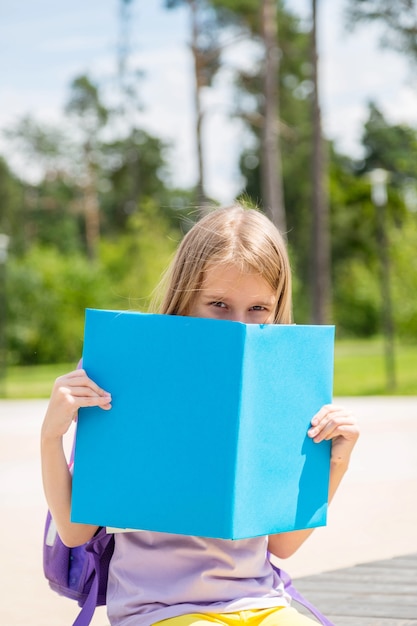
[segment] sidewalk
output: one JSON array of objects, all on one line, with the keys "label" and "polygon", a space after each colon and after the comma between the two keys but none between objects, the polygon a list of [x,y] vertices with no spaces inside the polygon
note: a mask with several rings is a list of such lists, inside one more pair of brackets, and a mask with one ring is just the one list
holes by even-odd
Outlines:
[{"label": "sidewalk", "polygon": [[[417,552],[417,398],[348,398],[336,400],[354,411],[360,420],[362,433],[353,457],[350,470],[331,505],[327,527],[318,529],[297,554],[282,564],[294,577],[298,577],[375,560]],[[0,624],[7,626],[69,626],[79,611],[76,603],[58,596],[49,589],[42,573],[42,537],[46,508],[41,485],[39,455],[39,431],[46,404],[44,400],[24,401],[0,401],[0,513],[2,521],[0,539],[1,560],[0,585],[3,600],[0,609]],[[93,626],[107,626],[105,609],[101,607],[94,616]]]}]

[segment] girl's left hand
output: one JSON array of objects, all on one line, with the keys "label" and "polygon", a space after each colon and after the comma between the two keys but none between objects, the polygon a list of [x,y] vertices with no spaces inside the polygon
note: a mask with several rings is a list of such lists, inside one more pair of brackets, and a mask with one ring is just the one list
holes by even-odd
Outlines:
[{"label": "girl's left hand", "polygon": [[308,436],[316,443],[326,440],[332,440],[332,449],[331,458],[334,463],[348,462],[351,453],[359,436],[359,429],[355,418],[350,411],[342,407],[331,404],[322,407],[318,413],[313,418],[311,422],[312,425],[308,432]]}]

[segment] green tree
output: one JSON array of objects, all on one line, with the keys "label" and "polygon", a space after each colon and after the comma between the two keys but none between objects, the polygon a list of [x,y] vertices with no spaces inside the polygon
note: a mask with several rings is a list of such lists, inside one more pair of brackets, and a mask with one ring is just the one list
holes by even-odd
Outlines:
[{"label": "green tree", "polygon": [[76,78],[72,81],[69,98],[66,107],[66,112],[75,119],[78,127],[81,132],[83,171],[80,171],[83,191],[83,208],[85,217],[87,250],[91,259],[95,258],[100,234],[100,208],[97,194],[98,168],[97,168],[100,132],[106,125],[109,113],[101,100],[98,88],[87,76],[83,75]]},{"label": "green tree", "polygon": [[[30,183],[13,178],[4,162],[0,162],[0,196],[5,200],[0,209],[0,223],[15,230],[12,239],[25,243],[13,248],[9,263],[7,301],[9,362],[24,364],[78,359],[80,352],[85,307],[114,308],[144,308],[158,279],[183,231],[188,228],[187,214],[191,197],[189,190],[172,189],[169,183],[168,145],[138,128],[129,126],[130,134],[118,125],[113,125],[111,139],[104,140],[102,133],[113,112],[104,105],[98,87],[82,77],[73,82],[67,109],[72,112],[62,130],[26,118],[9,133],[9,139],[26,158],[39,164],[39,183]],[[96,199],[96,207],[100,206],[102,238],[95,240],[94,256],[86,245],[85,210],[86,184]],[[141,196],[131,195],[140,169]]]},{"label": "green tree", "polygon": [[[12,250],[23,252],[22,241],[27,248],[37,242],[54,245],[63,251],[79,250],[83,248],[81,216],[79,215],[80,189],[78,185],[77,158],[77,146],[75,141],[69,137],[69,130],[50,124],[42,123],[25,115],[6,134],[10,148],[20,157],[21,162],[25,164],[33,174],[33,164],[36,164],[36,182],[25,179],[24,168],[20,176],[21,196],[19,209],[15,214],[22,217],[17,223],[16,234],[12,235],[13,242]],[[18,247],[14,244],[20,241]]]},{"label": "green tree", "polygon": [[146,310],[152,297],[152,293],[169,262],[181,238],[182,234],[178,226],[174,226],[166,215],[161,214],[159,205],[151,199],[142,203],[140,211],[129,216],[126,229],[117,239],[103,238],[100,244],[100,262],[112,286],[108,296],[110,300],[107,308]]},{"label": "green tree", "polygon": [[393,283],[394,315],[395,325],[398,335],[414,342],[417,342],[417,307],[414,295],[417,291],[417,257],[416,253],[417,245],[417,217],[416,213],[408,212],[403,222],[402,228],[391,229],[390,240],[393,262]]},{"label": "green tree", "polygon": [[364,126],[362,142],[365,149],[365,155],[362,166],[362,171],[369,171],[375,168],[383,168],[391,173],[391,182],[396,186],[403,184],[405,179],[414,177],[416,172],[415,166],[417,151],[417,131],[413,128],[404,124],[389,124],[380,110],[375,103],[371,102],[369,106],[368,118]]},{"label": "green tree", "polygon": [[194,77],[195,139],[198,173],[198,179],[196,188],[197,194],[197,202],[203,214],[205,210],[204,207],[207,202],[205,186],[205,174],[203,132],[203,124],[206,113],[203,103],[203,95],[204,89],[210,86],[220,66],[221,47],[219,41],[219,34],[216,14],[212,11],[209,0],[165,0],[165,4],[168,9],[176,8],[182,5],[188,6],[190,17],[190,32],[191,36],[189,44],[193,59]]},{"label": "green tree", "polygon": [[312,76],[312,152],[311,156],[312,192],[311,212],[312,216],[311,257],[311,319],[313,323],[320,324],[328,323],[330,319],[331,299],[331,271],[329,217],[329,209],[327,193],[327,160],[325,156],[325,144],[322,134],[321,112],[319,88],[318,65],[317,16],[317,0],[312,0],[311,54]]},{"label": "green tree", "polygon": [[[416,130],[403,125],[390,125],[375,105],[371,104],[369,108],[369,116],[364,126],[362,142],[365,149],[365,158],[359,163],[335,153],[331,154],[331,179],[330,195],[331,203],[333,272],[335,317],[340,333],[368,336],[382,331],[381,314],[384,305],[380,280],[381,268],[379,210],[372,204],[369,172],[376,168],[382,168],[389,172],[388,197],[385,214],[385,235],[389,241],[388,256],[392,281],[393,313],[398,332],[404,335],[413,327],[414,312],[417,308],[404,285],[412,286],[417,279],[412,246],[416,244],[415,235],[415,214],[409,211],[404,200],[404,184],[410,184],[410,176],[417,158]],[[408,262],[408,271],[403,271]],[[381,280],[389,280],[384,275]]]},{"label": "green tree", "polygon": [[106,306],[106,296],[109,292],[110,288],[106,275],[98,265],[92,265],[84,256],[77,254],[63,254],[54,248],[35,245],[23,257],[11,257],[8,268],[7,298],[8,312],[8,329],[7,327],[9,363],[24,364],[46,363],[70,361],[76,362],[80,357],[82,348],[84,308],[89,307],[98,308]]},{"label": "green tree", "polygon": [[[239,105],[235,114],[247,122],[255,131],[258,147],[255,168],[250,155],[244,155],[252,174],[256,174],[259,179],[256,197],[257,201],[285,236],[287,231],[284,190],[283,183],[281,148],[282,122],[280,114],[281,92],[280,69],[282,60],[281,37],[281,16],[283,11],[282,4],[269,0],[263,0],[259,3],[254,0],[212,0],[212,4],[216,11],[220,23],[230,32],[229,41],[236,41],[240,43],[245,40],[256,44],[258,50],[256,66],[252,71],[237,69],[236,73],[240,94],[246,91],[246,98],[238,98]],[[248,101],[248,92],[255,103],[245,107],[240,104]]]},{"label": "green tree", "polygon": [[350,158],[339,154],[332,149],[329,155],[330,177],[329,192],[331,225],[333,304],[333,319],[336,324],[338,337],[349,336],[371,336],[379,331],[379,306],[378,259],[375,241],[376,237],[375,211],[371,201],[369,180],[358,173],[357,164]]},{"label": "green tree", "polygon": [[148,200],[140,212],[130,216],[124,232],[116,239],[102,238],[98,247],[97,259],[93,262],[84,255],[72,252],[61,252],[55,247],[37,244],[32,246],[24,256],[11,256],[8,269],[7,294],[7,317],[9,321],[7,331],[9,363],[28,364],[77,361],[81,355],[83,338],[84,311],[87,307],[97,308],[146,310],[154,289],[170,259],[181,236],[180,230],[172,226],[167,219],[160,215],[158,206]]},{"label": "green tree", "polygon": [[[148,198],[152,198],[163,207],[166,199],[166,180],[168,176],[166,158],[167,146],[159,139],[151,136],[143,130],[133,129],[131,135],[127,137],[119,137],[114,140],[101,144],[101,164],[100,177],[98,181],[98,194],[100,205],[102,209],[102,222],[103,232],[109,234],[118,234],[124,230],[130,216],[137,211]],[[140,195],[139,190],[135,190],[136,185],[140,186]]]},{"label": "green tree", "polygon": [[83,241],[84,225],[79,209],[80,201],[80,190],[73,180],[63,172],[51,172],[36,185],[27,185],[24,202],[25,218],[25,228],[28,233],[27,240],[30,245],[41,245],[52,246],[63,253],[82,253],[84,249]]},{"label": "green tree", "polygon": [[12,251],[20,251],[24,249],[26,243],[25,216],[24,204],[25,192],[25,187],[12,173],[5,160],[0,156],[0,233],[6,234],[10,239],[10,246]]},{"label": "green tree", "polygon": [[283,187],[279,124],[280,116],[279,84],[280,62],[280,56],[278,34],[278,12],[275,0],[262,0],[261,5],[260,29],[264,52],[264,69],[262,73],[263,83],[263,101],[261,143],[261,159],[263,202],[267,213],[282,233],[286,236],[286,219]]},{"label": "green tree", "polygon": [[75,159],[74,143],[69,137],[67,130],[50,123],[40,122],[28,115],[24,115],[14,126],[3,132],[13,149],[18,152],[24,165],[31,166],[36,165],[36,175],[40,178],[62,171],[72,171],[72,163]]},{"label": "green tree", "polygon": [[[279,47],[278,102],[276,122],[279,128],[286,226],[288,241],[292,250],[293,263],[301,285],[307,285],[309,280],[311,216],[310,206],[311,180],[306,174],[310,169],[312,131],[310,97],[312,91],[310,53],[310,34],[302,26],[299,18],[291,12],[280,1],[278,5]],[[249,139],[241,154],[240,167],[246,183],[241,195],[249,196],[263,208],[265,199],[262,183],[263,156],[262,135],[264,127],[264,88],[262,79],[264,60],[261,41],[259,3],[252,1],[227,0],[227,2],[214,2],[233,13],[237,29],[245,29],[259,45],[258,52],[245,67],[236,69],[236,106],[235,115],[243,120],[247,127]]]}]

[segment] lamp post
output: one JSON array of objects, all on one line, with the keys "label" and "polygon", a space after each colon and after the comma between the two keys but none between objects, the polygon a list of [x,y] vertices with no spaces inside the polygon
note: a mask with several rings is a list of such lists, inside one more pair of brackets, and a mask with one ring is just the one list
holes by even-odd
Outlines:
[{"label": "lamp post", "polygon": [[0,233],[0,395],[3,395],[6,371],[7,360],[6,347],[6,266],[9,238],[6,234]]},{"label": "lamp post", "polygon": [[403,195],[405,204],[408,210],[413,213],[417,213],[417,187],[416,182],[413,178],[408,178],[405,183],[403,189]]},{"label": "lamp post", "polygon": [[389,174],[385,169],[377,168],[370,172],[371,192],[372,201],[376,209],[377,240],[380,262],[381,317],[382,327],[384,338],[385,366],[387,391],[393,391],[396,387],[395,355],[394,348],[394,326],[392,309],[391,286],[391,272],[386,222],[387,194],[387,185]]}]

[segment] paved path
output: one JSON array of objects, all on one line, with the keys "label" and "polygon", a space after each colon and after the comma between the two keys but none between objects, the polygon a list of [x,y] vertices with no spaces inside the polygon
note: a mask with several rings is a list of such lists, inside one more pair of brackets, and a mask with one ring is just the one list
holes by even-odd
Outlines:
[{"label": "paved path", "polygon": [[[347,568],[343,568],[325,573],[315,574],[309,577],[297,579],[297,589],[337,626],[417,626],[417,553],[384,560],[380,560]],[[300,607],[301,611],[308,615],[307,611]]]},{"label": "paved path", "polygon": [[[362,434],[355,451],[350,470],[331,506],[327,527],[318,529],[297,554],[281,564],[296,578],[378,560],[417,553],[417,398],[350,398],[337,401],[352,408],[361,420]],[[7,401],[0,401],[0,513],[1,523],[0,544],[0,586],[2,597],[0,608],[0,626],[66,626],[71,624],[78,611],[77,604],[58,596],[49,590],[42,573],[42,536],[46,505],[42,493],[39,462],[39,429],[46,405],[45,401]],[[92,626],[106,626],[105,608],[99,608],[94,618]],[[405,622],[390,622],[390,626],[399,626]],[[365,626],[358,621],[356,626]]]}]

